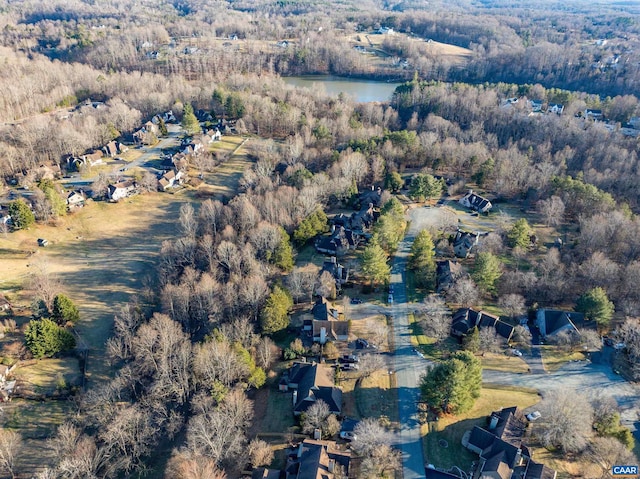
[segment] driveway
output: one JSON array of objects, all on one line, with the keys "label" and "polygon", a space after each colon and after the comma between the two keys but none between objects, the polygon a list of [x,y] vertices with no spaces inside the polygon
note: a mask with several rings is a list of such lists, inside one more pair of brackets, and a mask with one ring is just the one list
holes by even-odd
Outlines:
[{"label": "driveway", "polygon": [[606,364],[595,364],[589,361],[569,362],[558,370],[544,375],[529,375],[515,374],[489,370],[483,371],[483,382],[501,384],[538,389],[543,396],[547,392],[559,389],[568,390],[591,399],[600,395],[613,397],[617,401],[621,415],[621,423],[633,431],[639,418],[640,404],[640,387],[628,382],[612,371],[610,366]]},{"label": "driveway", "polygon": [[393,318],[395,349],[393,359],[397,378],[399,413],[401,426],[397,444],[402,453],[404,479],[425,478],[425,464],[421,440],[420,425],[418,421],[417,401],[420,395],[419,387],[420,377],[426,368],[427,362],[415,353],[411,344],[411,337],[408,318],[409,308],[404,280],[408,255],[415,236],[422,228],[419,222],[412,222],[410,229],[404,239],[400,244],[392,265],[391,283],[394,293],[394,304],[388,309]]}]

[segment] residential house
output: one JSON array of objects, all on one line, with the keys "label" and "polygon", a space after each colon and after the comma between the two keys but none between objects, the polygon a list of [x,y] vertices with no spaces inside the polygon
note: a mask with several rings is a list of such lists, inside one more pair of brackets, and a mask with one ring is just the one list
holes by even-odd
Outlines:
[{"label": "residential house", "polygon": [[359,202],[362,208],[367,208],[371,205],[375,208],[380,208],[382,205],[382,196],[383,190],[379,187],[376,188],[373,184],[370,189],[365,190],[360,193],[359,198]]},{"label": "residential house", "polygon": [[171,188],[173,188],[183,183],[185,178],[185,175],[183,171],[175,168],[165,173],[164,173],[158,183],[160,191],[166,191]]},{"label": "residential house", "polygon": [[[311,328],[313,341],[324,345],[328,340],[341,341],[347,341],[349,333],[349,321],[340,321],[338,311],[334,309],[326,298],[320,297],[312,309],[312,314],[313,318],[311,324]],[[303,325],[303,329],[308,330],[308,323]]]},{"label": "residential house", "polygon": [[479,311],[469,308],[461,308],[453,314],[451,330],[452,335],[458,337],[462,337],[475,327],[479,328],[494,328],[497,335],[501,336],[507,342],[509,342],[514,332],[514,326],[500,320],[498,316],[493,315],[483,311]]},{"label": "residential house", "polygon": [[532,111],[532,112],[537,113],[541,112],[543,104],[542,100],[533,99],[528,101],[528,103]]},{"label": "residential house", "polygon": [[164,122],[167,123],[171,123],[176,122],[176,119],[171,109],[170,111],[165,112],[162,117]]},{"label": "residential house", "polygon": [[103,147],[104,155],[110,157],[114,158],[113,157],[117,156],[118,152],[119,152],[118,145],[116,141],[110,141],[108,144]]},{"label": "residential house", "polygon": [[489,211],[492,207],[491,202],[487,199],[481,196],[474,193],[473,190],[469,190],[469,192],[460,199],[459,203],[465,207],[477,211],[481,213],[485,213]]},{"label": "residential house", "polygon": [[377,33],[385,35],[395,35],[395,31],[392,28],[383,26],[379,28]]},{"label": "residential house", "polygon": [[562,331],[570,331],[579,334],[579,327],[583,327],[585,323],[583,314],[578,312],[547,309],[539,309],[537,312],[535,323],[539,330],[542,337],[546,337],[555,335]]},{"label": "residential house", "polygon": [[115,183],[108,186],[108,192],[107,192],[109,200],[116,202],[121,199],[126,198],[138,193],[138,186],[136,182],[132,180],[126,180]]},{"label": "residential house", "polygon": [[66,202],[69,209],[79,208],[83,207],[86,200],[86,196],[82,190],[74,190],[67,195]]},{"label": "residential house", "polygon": [[603,120],[603,115],[602,110],[598,109],[586,109],[584,112],[584,118],[588,120],[599,121]]},{"label": "residential house", "polygon": [[473,476],[482,479],[555,479],[556,471],[532,460],[530,451],[524,443],[527,421],[522,411],[516,407],[510,407],[492,413],[489,419],[489,424],[485,427],[476,426],[463,436],[462,443],[464,447],[479,455],[479,459],[476,472]]},{"label": "residential house", "polygon": [[455,283],[463,274],[462,265],[456,261],[446,260],[437,262],[436,267],[436,291],[439,293],[445,291]]},{"label": "residential house", "polygon": [[315,247],[318,252],[332,256],[341,256],[351,249],[356,249],[360,241],[360,236],[351,230],[348,230],[343,227],[332,228],[334,229],[330,236],[322,236],[316,239],[315,243]]},{"label": "residential house", "polygon": [[92,166],[103,163],[103,152],[100,150],[95,150],[97,151],[80,156],[80,161],[76,163],[76,159],[73,160],[77,167],[81,165],[87,165]]},{"label": "residential house", "polygon": [[635,116],[630,118],[628,124],[629,122],[630,127],[634,129],[640,129],[640,118],[639,116]]},{"label": "residential house", "polygon": [[548,105],[547,112],[552,113],[554,113],[558,115],[561,115],[564,110],[564,105],[560,104],[552,103]]},{"label": "residential house", "polygon": [[299,415],[305,411],[314,403],[318,400],[323,400],[329,407],[330,412],[336,414],[341,414],[342,398],[342,390],[335,386],[333,369],[327,365],[315,363],[299,362],[295,362],[281,382],[281,390],[293,390],[293,412],[295,416]]},{"label": "residential house", "polygon": [[455,256],[459,258],[467,258],[471,253],[474,247],[478,245],[479,239],[479,233],[475,233],[465,232],[459,229],[453,239],[453,247]]},{"label": "residential house", "polygon": [[338,449],[336,443],[332,441],[322,441],[305,439],[297,448],[294,454],[289,455],[285,469],[285,479],[333,479],[336,477],[348,477],[349,473],[350,457],[350,452]]},{"label": "residential house", "polygon": [[336,284],[336,290],[340,291],[345,283],[347,283],[349,275],[349,269],[340,264],[334,255],[327,260],[324,261],[322,268],[320,272],[320,276],[325,271],[330,273],[335,280]]}]

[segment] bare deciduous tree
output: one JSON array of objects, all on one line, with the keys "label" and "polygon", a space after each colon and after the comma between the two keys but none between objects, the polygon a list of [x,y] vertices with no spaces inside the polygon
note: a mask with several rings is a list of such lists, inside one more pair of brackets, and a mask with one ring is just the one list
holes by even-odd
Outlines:
[{"label": "bare deciduous tree", "polygon": [[450,312],[441,296],[434,294],[426,296],[419,310],[421,314],[420,323],[424,333],[428,336],[440,341],[449,336],[451,328],[451,316]]},{"label": "bare deciduous tree", "polygon": [[384,370],[386,369],[386,363],[384,359],[381,355],[377,354],[364,354],[360,356],[358,374],[361,378],[365,378],[370,376],[377,371]]},{"label": "bare deciduous tree", "polygon": [[227,475],[224,471],[219,469],[215,460],[207,457],[193,454],[189,452],[182,452],[173,456],[168,463],[165,478],[168,479],[178,478],[185,479],[227,479]]},{"label": "bare deciduous tree", "polygon": [[519,294],[507,294],[500,297],[498,301],[498,305],[502,308],[506,315],[512,318],[516,318],[522,315],[526,311],[525,306],[525,300],[523,296]]},{"label": "bare deciduous tree", "polygon": [[332,274],[325,270],[319,277],[316,283],[315,290],[316,294],[326,298],[335,299],[336,295],[336,285],[335,280]]},{"label": "bare deciduous tree", "polygon": [[538,210],[544,218],[547,226],[557,226],[562,222],[565,211],[565,205],[561,198],[557,196],[552,196],[546,200],[541,200],[538,204]]},{"label": "bare deciduous tree", "polygon": [[354,430],[355,438],[352,443],[352,448],[358,455],[362,457],[362,469],[363,477],[381,477],[386,470],[394,471],[400,468],[400,453],[391,447],[392,437],[390,433],[382,426],[378,420],[371,418],[366,418],[359,422]]},{"label": "bare deciduous tree", "polygon": [[473,280],[469,278],[464,278],[455,282],[455,284],[447,291],[447,297],[451,302],[459,304],[463,307],[471,307],[477,303],[479,296],[479,292],[478,288]]},{"label": "bare deciduous tree", "polygon": [[15,463],[21,447],[22,441],[22,437],[18,432],[6,429],[0,429],[0,466],[9,473],[13,479],[15,476]]},{"label": "bare deciduous tree", "polygon": [[593,433],[592,429],[593,419],[593,409],[591,405],[583,395],[577,395],[567,390],[556,390],[548,393],[540,404],[540,411],[542,416],[535,424],[534,433],[545,447],[558,447],[565,452],[579,452],[586,448]]},{"label": "bare deciduous tree", "polygon": [[266,442],[262,440],[258,439],[254,439],[249,443],[248,450],[249,455],[251,464],[255,467],[264,466],[268,466],[273,460],[274,456],[274,452],[271,446]]},{"label": "bare deciduous tree", "polygon": [[277,356],[277,347],[275,343],[268,337],[265,336],[260,338],[255,347],[255,352],[257,365],[262,368],[266,371],[270,368]]},{"label": "bare deciduous tree", "polygon": [[483,353],[496,353],[501,351],[503,346],[503,339],[498,335],[493,327],[484,327],[479,329],[479,351]]},{"label": "bare deciduous tree", "polygon": [[328,404],[322,400],[317,400],[308,408],[303,415],[301,423],[303,433],[308,434],[312,433],[316,429],[321,429],[326,420],[331,413]]},{"label": "bare deciduous tree", "polygon": [[198,223],[194,208],[190,203],[185,203],[180,207],[180,211],[179,216],[180,224],[183,235],[191,238],[195,237],[197,230]]},{"label": "bare deciduous tree", "polygon": [[623,445],[618,439],[611,437],[597,437],[592,440],[587,449],[584,453],[584,457],[602,468],[603,477],[610,477],[610,472],[613,465],[634,464],[636,460],[636,456]]}]

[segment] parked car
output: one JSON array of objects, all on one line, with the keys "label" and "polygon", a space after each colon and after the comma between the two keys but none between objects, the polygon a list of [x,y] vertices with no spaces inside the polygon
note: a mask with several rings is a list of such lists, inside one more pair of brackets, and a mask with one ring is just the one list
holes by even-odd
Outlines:
[{"label": "parked car", "polygon": [[40,247],[44,247],[48,246],[49,242],[47,239],[39,238],[37,241],[37,242]]},{"label": "parked car", "polygon": [[419,357],[423,358],[425,357],[423,353],[417,349],[415,347],[413,350]]},{"label": "parked car", "polygon": [[534,421],[540,418],[541,417],[541,413],[539,411],[535,411],[530,413],[525,416],[528,421]]},{"label": "parked car", "polygon": [[393,295],[391,292],[388,296],[388,304],[393,304]]},{"label": "parked car", "polygon": [[520,356],[522,356],[522,352],[517,349],[514,349],[511,351],[514,356],[522,357]]},{"label": "parked car", "polygon": [[340,438],[349,441],[351,441],[357,438],[357,435],[352,431],[341,431],[340,434]]},{"label": "parked car", "polygon": [[363,348],[367,348],[370,346],[369,342],[365,339],[360,338],[356,340],[356,347]]},{"label": "parked car", "polygon": [[355,363],[359,362],[359,358],[357,356],[353,355],[343,355],[343,356],[339,358],[339,362],[346,363]]},{"label": "parked car", "polygon": [[359,298],[351,298],[350,303],[355,305],[356,304],[362,304],[363,301]]},{"label": "parked car", "polygon": [[353,363],[347,363],[345,364],[340,364],[340,366],[339,366],[342,371],[354,371],[359,369],[358,365]]}]

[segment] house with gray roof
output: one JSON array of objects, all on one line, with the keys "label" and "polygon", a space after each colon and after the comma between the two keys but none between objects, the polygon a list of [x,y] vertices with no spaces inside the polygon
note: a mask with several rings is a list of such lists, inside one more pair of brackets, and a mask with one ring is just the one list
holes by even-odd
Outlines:
[{"label": "house with gray roof", "polygon": [[329,441],[320,441],[305,439],[297,448],[294,454],[289,455],[285,471],[285,479],[334,479],[339,472],[340,477],[348,477],[350,461],[351,456],[349,451],[338,450],[335,442]]},{"label": "house with gray roof", "polygon": [[570,331],[579,334],[579,328],[584,326],[584,315],[578,312],[547,309],[540,309],[537,311],[535,323],[539,330],[542,337],[554,336],[562,331]]},{"label": "house with gray roof", "polygon": [[491,202],[487,199],[473,192],[473,190],[469,190],[469,192],[460,199],[459,203],[465,207],[479,212],[484,213],[488,212],[492,207]]},{"label": "house with gray roof", "polygon": [[457,230],[456,234],[453,239],[453,248],[455,256],[459,258],[467,258],[471,253],[474,247],[478,245],[480,235],[478,233],[474,233],[466,232],[461,230]]},{"label": "house with gray roof", "polygon": [[333,369],[323,364],[302,362],[295,362],[283,378],[281,383],[287,386],[281,390],[293,390],[293,412],[296,416],[301,414],[307,410],[312,404],[319,400],[324,401],[329,407],[330,412],[334,414],[340,414],[342,403],[342,390],[335,386]]},{"label": "house with gray roof", "polygon": [[499,317],[483,311],[479,311],[469,308],[461,308],[453,314],[451,333],[453,336],[462,337],[475,327],[479,328],[494,328],[497,334],[509,342],[514,332],[514,326],[499,319]]},{"label": "house with gray roof", "polygon": [[527,421],[522,411],[516,407],[510,407],[492,413],[486,427],[475,426],[471,431],[467,431],[462,440],[463,446],[480,456],[475,477],[482,479],[556,479],[556,471],[532,460],[529,450],[524,443],[527,430]]}]

